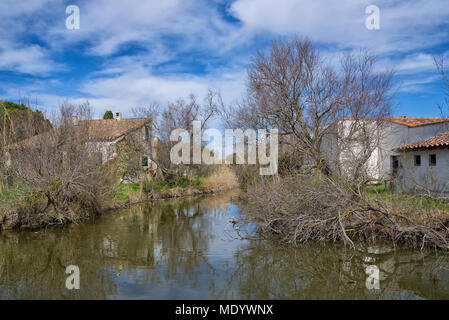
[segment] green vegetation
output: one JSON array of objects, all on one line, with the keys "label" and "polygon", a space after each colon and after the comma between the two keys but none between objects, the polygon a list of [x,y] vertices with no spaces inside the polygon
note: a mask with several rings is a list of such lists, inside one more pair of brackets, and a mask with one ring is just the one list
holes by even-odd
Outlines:
[{"label": "green vegetation", "polygon": [[[198,187],[205,184],[209,180],[206,178],[194,178],[185,177],[171,181],[159,180],[145,183],[143,181],[144,186],[142,188],[144,192],[150,193],[151,191],[162,192],[170,190],[170,189],[179,188]],[[123,184],[118,185],[113,189],[112,196],[115,199],[121,201],[129,201],[133,198],[140,193],[141,185],[140,181],[139,183]]]},{"label": "green vegetation", "polygon": [[140,183],[134,183],[132,184],[122,184],[118,185],[113,189],[112,193],[112,197],[120,201],[126,201],[130,200],[130,195],[139,193],[140,187]]},{"label": "green vegetation", "polygon": [[174,187],[187,188],[185,187],[192,186],[198,186],[205,182],[206,180],[206,178],[194,178],[184,177],[179,179],[178,179],[167,183],[169,188]]},{"label": "green vegetation", "polygon": [[13,117],[18,114],[31,111],[33,113],[38,117],[42,117],[43,119],[43,115],[41,111],[37,110],[34,111],[29,107],[22,103],[23,104],[17,104],[13,102],[7,101],[3,101],[1,102],[2,108],[0,111],[0,116],[3,118],[5,115],[5,108],[7,113],[9,113],[9,116]]},{"label": "green vegetation", "polygon": [[437,199],[404,192],[401,193],[389,191],[386,190],[384,185],[372,185],[366,187],[366,193],[372,197],[377,197],[382,200],[387,201],[387,203],[394,203],[401,204],[410,206],[411,205],[418,210],[427,211],[435,210],[439,210],[449,212],[449,202],[447,201]]},{"label": "green vegetation", "polygon": [[154,186],[153,186],[156,191],[160,191],[167,190],[173,188],[179,187],[180,188],[186,188],[190,186],[199,186],[206,182],[208,178],[200,177],[202,178],[197,178],[181,177],[183,178],[175,179],[176,180],[167,181],[161,180],[155,181]]},{"label": "green vegetation", "polygon": [[103,118],[104,119],[114,119],[114,117],[112,111],[108,110],[107,110],[104,115]]},{"label": "green vegetation", "polygon": [[19,187],[13,186],[9,186],[11,187],[5,187],[0,190],[0,205],[7,204],[13,204],[17,202],[23,195],[23,191]]},{"label": "green vegetation", "polygon": [[386,192],[385,185],[370,185],[366,187],[366,192],[370,194],[375,194],[384,193]]},{"label": "green vegetation", "polygon": [[[19,141],[25,138],[27,138],[30,133],[37,134],[52,128],[50,122],[46,119],[41,111],[37,110],[33,110],[28,106],[24,104],[18,104],[8,101],[0,101],[0,133],[6,130],[10,135],[9,139],[13,142]],[[30,132],[30,128],[33,128],[34,132]]]}]

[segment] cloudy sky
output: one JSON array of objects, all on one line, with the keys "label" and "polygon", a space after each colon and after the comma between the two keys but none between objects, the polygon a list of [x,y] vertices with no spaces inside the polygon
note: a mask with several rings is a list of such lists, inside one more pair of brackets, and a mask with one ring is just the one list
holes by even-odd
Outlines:
[{"label": "cloudy sky", "polygon": [[[442,85],[433,63],[433,55],[449,55],[449,0],[338,0],[87,0],[0,0],[0,98],[17,102],[22,96],[50,110],[66,99],[75,102],[89,100],[99,116],[107,109],[126,113],[130,108],[155,102],[164,103],[192,93],[202,96],[209,87],[219,90],[228,104],[239,99],[244,91],[246,68],[251,57],[259,50],[266,50],[273,39],[295,35],[308,36],[331,60],[343,51],[367,48],[378,55],[381,67],[394,67],[397,73],[396,80],[397,96],[394,109],[397,115],[420,116],[439,116],[437,104],[443,100]],[[380,7],[380,30],[368,30],[365,25],[366,16],[365,10],[370,4]],[[71,4],[80,8],[80,30],[66,29],[66,8]]]}]

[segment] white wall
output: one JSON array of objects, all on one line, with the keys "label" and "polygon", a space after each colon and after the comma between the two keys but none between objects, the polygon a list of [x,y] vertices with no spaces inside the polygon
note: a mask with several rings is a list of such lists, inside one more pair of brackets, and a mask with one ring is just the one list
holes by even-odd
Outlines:
[{"label": "white wall", "polygon": [[382,135],[382,142],[376,153],[372,155],[372,159],[370,159],[370,164],[373,165],[377,162],[377,166],[379,169],[378,174],[375,178],[382,180],[388,180],[392,171],[392,167],[391,156],[395,155],[400,156],[402,155],[392,150],[395,148],[402,145],[412,143],[417,141],[431,138],[443,132],[449,131],[449,123],[427,125],[415,127],[409,127],[390,122],[384,129]]},{"label": "white wall", "polygon": [[[117,152],[117,143],[125,138],[122,136],[113,141],[100,141],[88,142],[90,149],[94,152],[100,152],[102,159],[102,164],[106,163],[110,160],[114,158],[114,156]],[[143,142],[142,146],[146,147],[144,151],[144,156],[147,156],[149,159],[149,163],[151,168],[155,169],[155,163],[151,160],[155,155],[155,149],[153,146],[154,141],[152,135],[151,126],[148,126],[149,132],[149,136],[147,141],[146,139],[145,126],[129,134],[139,141]]]},{"label": "white wall", "polygon": [[[374,135],[369,143],[371,149],[377,145],[377,140],[380,138],[376,123],[372,121],[364,123],[353,120],[344,120],[339,128],[338,127],[339,134],[342,138],[341,143],[334,138],[332,149],[332,155],[336,160],[336,165],[338,165],[342,174],[346,175],[350,179],[357,169],[355,166],[360,166],[365,156],[366,151],[366,147],[361,144],[357,139],[358,130],[364,130],[360,127],[367,125],[365,129],[372,133]],[[373,178],[377,179],[379,176],[379,152],[378,148],[375,148],[368,159],[363,163],[365,167],[362,169],[369,173],[369,178]]]},{"label": "white wall", "polygon": [[[400,188],[406,191],[420,191],[425,190],[431,192],[432,195],[436,195],[449,192],[449,149],[435,149],[437,150],[432,150],[409,152],[402,153],[399,159],[400,164],[398,174],[399,188]],[[436,166],[430,166],[429,164],[429,154],[436,154]],[[415,166],[414,161],[414,155],[421,155],[421,166]]]},{"label": "white wall", "polygon": [[[401,157],[407,157],[407,153],[398,153],[392,150],[402,145],[412,143],[417,141],[431,138],[443,132],[449,131],[449,123],[444,123],[411,127],[390,122],[387,122],[379,134],[381,141],[379,147],[374,151],[367,162],[368,170],[372,178],[376,179],[380,181],[390,180],[392,171],[392,156],[398,156],[401,163]],[[355,144],[348,150],[342,151],[334,135],[330,134],[323,140],[323,148],[326,155],[332,165],[336,166],[340,163],[342,171],[346,171],[349,176],[354,169],[350,167],[350,158],[359,151],[360,147]],[[422,156],[422,165],[417,172],[418,176],[431,174],[436,176],[437,170],[441,171],[438,175],[438,186],[433,187],[437,189],[444,185],[449,178],[449,168],[446,162],[447,154],[447,150],[443,151],[438,151],[436,167],[428,168],[428,154]],[[342,127],[336,130],[342,130],[343,134],[348,135],[350,126],[353,120],[344,120]],[[413,158],[411,155],[411,160],[403,159],[404,163],[411,162],[413,165]],[[418,178],[419,181],[423,182],[423,178]],[[429,170],[423,173],[422,170]]]},{"label": "white wall", "polygon": [[399,154],[393,151],[393,149],[401,145],[409,143],[409,128],[406,126],[400,125],[393,123],[388,123],[381,134],[382,136],[382,142],[379,147],[377,151],[377,165],[379,169],[377,179],[381,180],[381,181],[390,179],[390,175],[392,171],[392,165],[391,156]]},{"label": "white wall", "polygon": [[121,138],[118,139],[114,141],[87,142],[88,146],[88,147],[91,152],[100,152],[101,154],[101,160],[102,164],[104,164],[113,158],[114,153],[116,153],[116,144]]}]

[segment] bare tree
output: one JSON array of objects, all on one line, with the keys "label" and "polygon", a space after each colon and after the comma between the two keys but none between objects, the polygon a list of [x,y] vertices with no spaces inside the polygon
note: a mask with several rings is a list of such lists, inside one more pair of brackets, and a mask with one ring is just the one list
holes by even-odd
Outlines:
[{"label": "bare tree", "polygon": [[446,69],[445,60],[443,55],[440,55],[442,56],[434,57],[434,62],[437,69],[440,74],[444,84],[444,101],[443,103],[439,105],[440,110],[443,115],[447,115],[447,111],[444,109],[449,109],[449,78],[447,73],[445,69]]},{"label": "bare tree", "polygon": [[147,107],[142,107],[133,109],[134,116],[138,116],[149,117],[153,119],[153,132],[158,138],[155,149],[157,157],[151,160],[156,162],[158,167],[168,179],[180,176],[187,170],[195,169],[199,169],[199,165],[174,165],[170,159],[170,151],[175,142],[170,141],[170,134],[176,129],[183,129],[190,133],[190,141],[193,141],[193,121],[197,120],[201,121],[201,130],[205,129],[209,123],[217,114],[222,102],[220,94],[210,89],[209,89],[204,99],[204,103],[200,103],[195,95],[191,94],[187,100],[183,99],[179,99],[174,102],[168,103],[167,107],[162,107],[158,104],[154,104]]},{"label": "bare tree", "polygon": [[[38,135],[33,135],[10,146],[11,164],[9,169],[12,175],[14,182],[21,190],[22,198],[17,204],[19,213],[17,225],[39,224],[49,225],[80,221],[91,215],[100,211],[104,206],[105,196],[112,184],[109,180],[111,175],[105,173],[106,167],[101,166],[100,150],[96,144],[90,141],[93,123],[86,121],[79,121],[78,118],[89,120],[93,113],[88,103],[77,106],[66,103],[61,106],[58,114],[54,115],[53,124],[55,128]],[[29,132],[35,131],[34,123],[28,122]]]},{"label": "bare tree", "polygon": [[380,71],[376,66],[376,58],[366,51],[342,54],[338,65],[334,65],[324,59],[308,39],[293,38],[274,42],[268,54],[260,53],[254,58],[248,70],[247,95],[241,104],[224,111],[227,123],[244,128],[278,128],[281,142],[285,147],[280,149],[284,154],[290,151],[285,162],[288,167],[287,173],[279,180],[260,179],[246,190],[246,211],[264,230],[280,235],[283,240],[294,243],[312,241],[341,241],[352,246],[356,238],[374,241],[381,238],[395,242],[406,242],[422,246],[427,245],[447,247],[449,230],[441,219],[442,213],[437,210],[417,213],[412,201],[389,200],[367,192],[371,166],[370,159],[384,138],[384,127],[391,112],[393,70]]},{"label": "bare tree", "polygon": [[[357,170],[362,169],[379,141],[379,134],[374,134],[382,124],[384,118],[390,115],[391,97],[390,93],[393,71],[389,70],[380,72],[375,69],[375,57],[364,51],[355,54],[347,53],[341,57],[339,66],[334,66],[323,58],[320,53],[309,40],[296,37],[290,40],[282,40],[274,42],[268,55],[259,52],[253,60],[248,70],[248,94],[242,104],[227,111],[228,118],[239,127],[267,128],[277,128],[281,137],[280,142],[287,145],[305,155],[309,165],[316,167],[329,176],[334,174],[341,175],[342,170],[338,156],[329,154],[329,143],[338,146],[338,153],[347,150],[355,150],[354,142],[363,147],[363,152],[353,153],[351,159],[357,158],[351,167]],[[352,119],[344,123],[343,119]]]}]

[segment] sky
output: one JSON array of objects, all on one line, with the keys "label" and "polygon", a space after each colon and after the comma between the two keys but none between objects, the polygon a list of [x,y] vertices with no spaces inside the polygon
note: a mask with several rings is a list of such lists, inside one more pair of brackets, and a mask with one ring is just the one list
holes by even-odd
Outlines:
[{"label": "sky", "polygon": [[[246,71],[251,58],[259,51],[266,52],[273,40],[295,36],[307,36],[329,61],[335,61],[342,52],[367,49],[378,56],[378,68],[395,68],[395,99],[393,108],[395,115],[418,116],[440,116],[437,105],[443,101],[443,84],[435,68],[433,56],[443,55],[449,58],[449,0],[338,0],[125,0],[25,0],[0,0],[0,98],[17,102],[24,98],[46,110],[56,109],[61,102],[81,103],[88,100],[99,117],[108,109],[130,117],[130,109],[156,103],[164,104],[193,93],[202,98],[209,88],[219,91],[227,104],[235,103],[244,96]],[[367,17],[366,8],[372,4],[379,8],[379,29],[369,30],[365,24]],[[80,29],[68,29],[66,8],[71,5],[78,6],[80,14]]]}]

